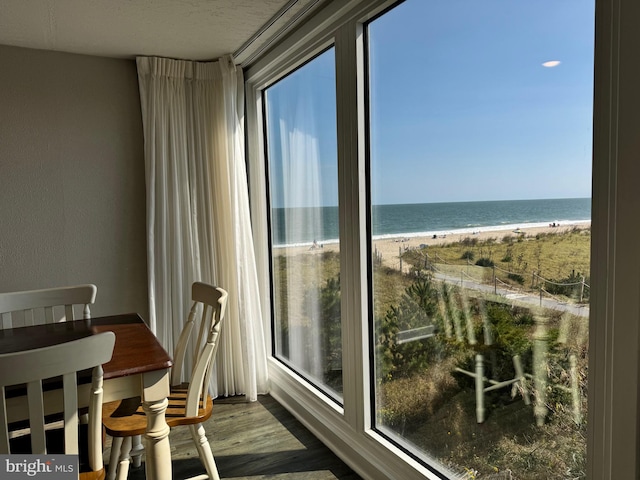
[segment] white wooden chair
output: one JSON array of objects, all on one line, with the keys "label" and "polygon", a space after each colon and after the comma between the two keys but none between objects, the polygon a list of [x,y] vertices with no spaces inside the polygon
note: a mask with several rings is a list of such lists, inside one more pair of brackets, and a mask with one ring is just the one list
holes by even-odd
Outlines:
[{"label": "white wooden chair", "polygon": [[9,328],[75,320],[81,310],[83,320],[91,318],[89,305],[95,302],[97,287],[91,284],[13,292],[0,293],[0,330]]},{"label": "white wooden chair", "polygon": [[[208,387],[218,346],[218,338],[227,300],[227,291],[204,283],[196,282],[192,287],[193,304],[176,346],[174,353],[171,381],[172,385],[165,418],[170,428],[188,425],[201,461],[205,467],[209,478],[215,480],[219,478],[213,455],[202,424],[211,417],[213,402]],[[126,479],[129,472],[131,443],[132,437],[145,434],[147,422],[139,398],[106,403],[103,409],[103,422],[107,434],[113,437],[109,468],[108,478]],[[181,377],[185,362],[187,347],[193,340],[192,335],[193,331],[198,331],[195,354],[189,383],[181,383]]]},{"label": "white wooden chair", "polygon": [[95,302],[97,287],[91,284],[16,292],[0,293],[0,329],[72,320],[76,320],[76,310],[82,309],[82,318],[87,319],[91,318],[89,305]]},{"label": "white wooden chair", "polygon": [[[84,451],[88,460],[86,465],[80,460],[80,480],[104,479],[104,471],[102,455],[102,427],[101,423],[103,374],[101,365],[108,362],[111,358],[116,337],[111,331],[99,334],[57,345],[12,353],[0,354],[0,453],[62,454],[73,455],[80,454]],[[10,433],[7,422],[6,399],[6,386],[25,385],[29,411],[29,435],[10,439]],[[64,422],[60,429],[51,429],[45,420],[42,381],[48,379],[62,377],[64,401]],[[77,371],[92,369],[92,382],[89,403],[89,422],[85,425],[80,425],[78,407]],[[80,440],[83,436],[78,432],[81,428],[87,430],[87,445],[80,445]]]}]

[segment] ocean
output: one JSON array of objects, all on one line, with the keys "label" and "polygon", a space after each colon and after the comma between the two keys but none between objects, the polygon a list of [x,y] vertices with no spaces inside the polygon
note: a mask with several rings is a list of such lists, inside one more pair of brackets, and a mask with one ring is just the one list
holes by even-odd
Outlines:
[{"label": "ocean", "polygon": [[[374,239],[459,234],[471,234],[484,231],[507,231],[523,227],[539,227],[551,224],[577,224],[591,222],[591,198],[572,198],[570,199],[553,199],[440,203],[379,205],[373,206],[371,214],[372,234]],[[338,207],[272,208],[272,233],[274,246],[288,246],[311,245],[315,240],[319,243],[338,243]]]}]

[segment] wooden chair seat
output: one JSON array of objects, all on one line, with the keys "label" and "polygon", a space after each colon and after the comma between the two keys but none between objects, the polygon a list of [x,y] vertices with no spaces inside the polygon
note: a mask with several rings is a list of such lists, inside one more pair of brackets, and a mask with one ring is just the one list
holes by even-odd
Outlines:
[{"label": "wooden chair seat", "polygon": [[79,480],[104,480],[106,476],[106,472],[104,468],[103,467],[100,471],[96,472],[80,472],[79,475]]},{"label": "wooden chair seat", "polygon": [[[123,400],[103,404],[103,422],[107,435],[114,437],[126,437],[145,434],[147,424],[147,419],[142,407],[140,397],[135,397]],[[187,395],[189,384],[185,383],[178,386],[171,387],[171,392],[168,398],[169,403],[165,415],[167,424],[171,428],[183,425],[192,425],[199,424],[209,419],[212,413],[213,403],[211,396],[207,395],[206,404],[200,401],[197,415],[187,416],[186,412],[187,406]]]}]

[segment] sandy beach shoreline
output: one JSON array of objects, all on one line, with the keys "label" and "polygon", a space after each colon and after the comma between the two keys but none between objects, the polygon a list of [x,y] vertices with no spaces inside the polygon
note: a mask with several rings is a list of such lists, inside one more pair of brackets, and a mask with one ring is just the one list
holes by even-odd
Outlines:
[{"label": "sandy beach shoreline", "polygon": [[[581,229],[590,229],[590,222],[576,222],[574,223],[566,223],[556,226],[519,227],[513,230],[491,230],[468,233],[452,233],[444,235],[418,236],[402,236],[374,239],[373,246],[381,255],[384,263],[396,261],[402,251],[423,246],[440,245],[450,243],[459,242],[467,238],[472,238],[483,241],[493,238],[497,242],[501,242],[504,237],[509,235],[513,237],[521,236],[528,237],[534,237],[539,234],[548,233],[560,234],[568,232],[576,228]],[[274,247],[274,254],[280,255],[318,254],[324,252],[336,252],[340,249],[338,242],[325,244],[298,246]]]}]

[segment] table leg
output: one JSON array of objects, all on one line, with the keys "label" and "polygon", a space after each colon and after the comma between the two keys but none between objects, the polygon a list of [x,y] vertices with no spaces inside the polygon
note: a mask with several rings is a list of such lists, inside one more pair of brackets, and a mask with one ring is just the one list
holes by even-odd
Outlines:
[{"label": "table leg", "polygon": [[165,372],[149,372],[143,376],[143,399],[142,406],[147,418],[147,431],[145,435],[146,451],[146,480],[172,480],[172,474],[169,435],[170,430],[166,422],[165,413],[168,405],[169,385],[169,373]]}]

